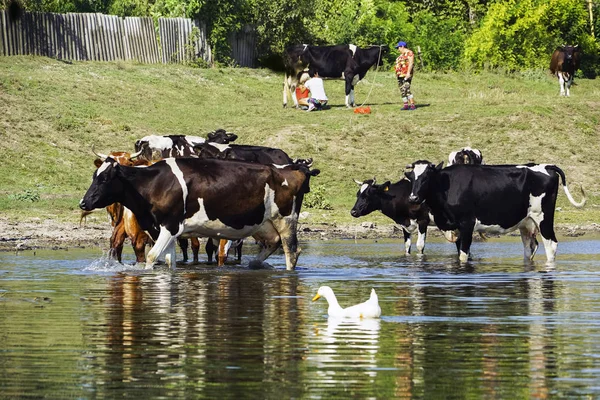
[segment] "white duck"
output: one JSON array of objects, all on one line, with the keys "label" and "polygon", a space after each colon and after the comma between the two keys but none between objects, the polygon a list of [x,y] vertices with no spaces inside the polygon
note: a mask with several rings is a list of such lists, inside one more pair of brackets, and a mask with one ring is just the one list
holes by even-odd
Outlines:
[{"label": "white duck", "polygon": [[315,301],[322,297],[326,299],[329,305],[328,310],[328,315],[331,317],[342,317],[365,318],[376,318],[381,316],[381,310],[378,301],[378,297],[374,289],[372,289],[370,298],[366,302],[346,308],[342,308],[339,304],[333,291],[329,286],[321,286],[315,296],[312,300]]}]

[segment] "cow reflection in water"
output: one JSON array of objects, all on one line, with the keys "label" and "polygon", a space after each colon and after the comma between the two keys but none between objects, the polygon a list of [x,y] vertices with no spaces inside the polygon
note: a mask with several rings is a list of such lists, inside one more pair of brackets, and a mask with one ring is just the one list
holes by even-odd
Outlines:
[{"label": "cow reflection in water", "polygon": [[[305,357],[306,349],[290,349],[290,343],[298,343],[304,334],[301,327],[306,326],[306,311],[299,305],[298,276],[284,276],[265,283],[264,276],[250,276],[244,273],[219,274],[183,273],[178,275],[168,274],[133,276],[118,274],[110,279],[108,293],[110,297],[106,302],[106,339],[101,348],[94,356],[101,361],[102,376],[106,376],[105,384],[97,386],[98,394],[122,386],[124,382],[135,382],[139,385],[154,385],[157,379],[167,379],[173,373],[193,381],[196,389],[209,388],[211,384],[220,383],[236,386],[236,378],[222,373],[224,369],[256,364],[257,357],[262,367],[248,372],[254,381],[262,381],[276,375],[291,374],[284,379],[296,379],[295,365]],[[98,322],[89,322],[87,337],[97,337]],[[98,321],[97,317],[88,320]]]}]

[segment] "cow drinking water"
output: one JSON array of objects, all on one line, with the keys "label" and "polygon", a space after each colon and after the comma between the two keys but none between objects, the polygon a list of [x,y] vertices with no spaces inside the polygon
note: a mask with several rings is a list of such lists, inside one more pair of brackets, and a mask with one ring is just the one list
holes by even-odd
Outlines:
[{"label": "cow drinking water", "polygon": [[417,244],[417,248],[418,254],[423,254],[428,226],[430,222],[429,209],[425,204],[412,204],[408,201],[411,189],[411,185],[410,181],[404,179],[392,184],[388,181],[382,184],[378,185],[375,179],[362,182],[354,180],[361,187],[357,193],[357,199],[355,204],[351,211],[351,215],[356,218],[367,215],[374,211],[379,210],[385,215],[401,226],[404,234],[405,254],[410,254],[411,246],[411,236],[415,231],[418,233]]}]

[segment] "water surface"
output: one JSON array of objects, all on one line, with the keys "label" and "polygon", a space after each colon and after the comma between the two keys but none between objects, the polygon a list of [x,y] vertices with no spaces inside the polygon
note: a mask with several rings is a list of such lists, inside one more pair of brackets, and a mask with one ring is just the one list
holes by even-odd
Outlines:
[{"label": "water surface", "polygon": [[[383,398],[600,398],[600,239],[561,240],[556,265],[548,267],[541,249],[533,265],[524,265],[520,238],[510,238],[473,244],[474,262],[461,266],[455,262],[454,246],[447,243],[428,243],[425,257],[403,256],[399,241],[318,241],[302,243],[303,250],[296,272],[287,272],[282,254],[269,258],[274,270],[251,271],[242,267],[182,266],[175,273],[161,267],[153,271],[107,261],[98,250],[32,251],[0,254],[0,397],[97,398],[187,397],[202,398]],[[378,294],[383,317],[375,320],[337,320],[326,317],[327,301],[310,302],[320,285],[331,285],[342,307],[365,301],[374,287]],[[125,254],[126,263],[134,262],[133,254]],[[254,254],[253,246],[245,246],[245,254]]]}]

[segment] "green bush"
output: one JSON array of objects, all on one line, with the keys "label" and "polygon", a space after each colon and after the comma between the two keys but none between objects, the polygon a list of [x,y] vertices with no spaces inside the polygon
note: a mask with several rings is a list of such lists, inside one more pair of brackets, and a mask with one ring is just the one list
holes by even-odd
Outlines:
[{"label": "green bush", "polygon": [[580,43],[585,45],[584,52],[589,51],[592,46],[587,24],[587,12],[584,7],[584,3],[578,0],[515,0],[492,3],[480,26],[466,41],[463,61],[465,65],[479,69],[501,67],[510,71],[539,68],[548,68],[550,55],[559,44],[566,43],[572,44]]},{"label": "green bush", "polygon": [[325,187],[322,185],[311,185],[311,191],[305,195],[303,203],[303,207],[309,208],[327,210],[332,210],[333,208],[327,199],[328,197],[326,193]]}]

